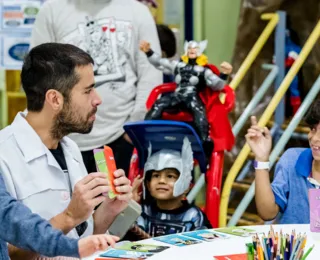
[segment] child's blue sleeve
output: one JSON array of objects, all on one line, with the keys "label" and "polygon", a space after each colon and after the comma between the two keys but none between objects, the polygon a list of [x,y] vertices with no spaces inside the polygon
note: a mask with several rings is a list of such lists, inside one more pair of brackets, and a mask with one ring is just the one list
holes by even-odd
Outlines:
[{"label": "child's blue sleeve", "polygon": [[286,208],[288,200],[289,192],[289,172],[287,167],[289,166],[287,162],[286,161],[286,154],[284,154],[278,163],[275,170],[273,182],[272,181],[271,187],[273,191],[275,197],[275,201],[276,203],[280,208],[280,212],[284,212]]},{"label": "child's blue sleeve", "polygon": [[212,227],[207,217],[199,208],[195,207],[194,208],[197,213],[195,215],[193,219],[194,226],[194,230],[207,229],[213,228]]},{"label": "child's blue sleeve", "polygon": [[0,240],[3,240],[20,248],[36,252],[49,257],[62,256],[79,257],[78,248],[78,240],[74,239],[68,238],[60,231],[53,228],[48,221],[44,220],[38,215],[34,214],[24,205],[13,198],[7,191],[2,177],[0,172]]},{"label": "child's blue sleeve", "polygon": [[144,215],[140,215],[137,220],[136,222],[139,227],[144,231],[147,232],[146,227],[146,219],[142,216]]}]

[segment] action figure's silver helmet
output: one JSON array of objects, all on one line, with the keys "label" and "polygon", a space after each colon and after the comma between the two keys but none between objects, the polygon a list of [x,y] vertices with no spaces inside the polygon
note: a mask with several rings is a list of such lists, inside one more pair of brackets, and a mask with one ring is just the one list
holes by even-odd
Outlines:
[{"label": "action figure's silver helmet", "polygon": [[174,197],[177,197],[183,194],[189,187],[192,179],[193,159],[193,154],[191,144],[186,136],[183,141],[183,145],[182,148],[181,153],[177,151],[169,149],[163,149],[151,155],[151,144],[149,147],[149,155],[144,167],[144,177],[148,171],[160,171],[166,168],[173,168],[179,171],[180,175],[174,185],[173,194]]},{"label": "action figure's silver helmet", "polygon": [[208,41],[206,40],[204,40],[200,42],[192,41],[185,41],[184,48],[185,56],[186,54],[187,56],[188,48],[196,48],[198,49],[197,53],[197,57],[199,57],[203,53],[207,46]]}]

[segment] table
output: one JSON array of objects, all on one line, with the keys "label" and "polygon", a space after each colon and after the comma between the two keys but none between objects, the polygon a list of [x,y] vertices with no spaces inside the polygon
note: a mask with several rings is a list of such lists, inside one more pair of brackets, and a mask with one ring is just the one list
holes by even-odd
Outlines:
[{"label": "table", "polygon": [[[211,242],[205,242],[198,244],[182,247],[171,246],[171,245],[150,239],[139,241],[145,244],[153,244],[170,246],[170,248],[160,253],[155,254],[147,259],[154,260],[181,260],[179,259],[188,260],[213,260],[213,256],[231,254],[246,253],[246,248],[245,244],[252,241],[252,237],[244,237],[230,236],[230,239],[218,239]],[[320,234],[315,234],[310,232],[309,225],[305,225],[273,225],[275,232],[280,232],[281,228],[284,233],[290,233],[294,228],[297,233],[306,233],[308,237],[306,249],[315,244],[315,247],[308,257],[308,260],[320,260]],[[258,232],[264,232],[267,234],[270,229],[270,225],[262,225],[260,226],[249,226],[244,228],[254,229]],[[83,259],[86,260],[93,260],[101,253],[98,253],[90,257]]]}]

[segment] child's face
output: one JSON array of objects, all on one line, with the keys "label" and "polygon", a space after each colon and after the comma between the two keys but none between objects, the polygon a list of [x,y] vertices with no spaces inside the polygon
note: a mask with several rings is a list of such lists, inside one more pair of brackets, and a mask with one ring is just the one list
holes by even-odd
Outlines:
[{"label": "child's face", "polygon": [[309,142],[310,148],[311,148],[313,157],[315,161],[320,161],[320,124],[317,125],[312,127],[310,127],[310,131],[308,135]]},{"label": "child's face", "polygon": [[174,198],[173,195],[173,191],[174,185],[177,180],[179,177],[179,173],[177,170],[173,169],[164,169],[164,170],[152,172],[151,178],[149,182],[147,182],[147,186],[151,196],[156,199],[159,200],[169,200]]}]

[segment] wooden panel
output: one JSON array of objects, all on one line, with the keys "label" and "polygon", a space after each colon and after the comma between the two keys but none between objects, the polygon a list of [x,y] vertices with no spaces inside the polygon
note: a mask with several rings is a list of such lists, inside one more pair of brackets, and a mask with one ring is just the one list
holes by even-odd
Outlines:
[{"label": "wooden panel", "polygon": [[26,107],[26,99],[22,93],[20,77],[20,71],[17,71],[9,70],[7,71],[6,72],[6,85],[8,97],[8,124],[11,124],[14,118],[19,111],[23,111]]},{"label": "wooden panel", "polygon": [[8,113],[8,124],[11,124],[16,115],[19,111],[22,111],[26,109],[26,98],[24,97],[22,98],[8,98],[8,108],[9,106]]}]

